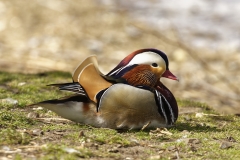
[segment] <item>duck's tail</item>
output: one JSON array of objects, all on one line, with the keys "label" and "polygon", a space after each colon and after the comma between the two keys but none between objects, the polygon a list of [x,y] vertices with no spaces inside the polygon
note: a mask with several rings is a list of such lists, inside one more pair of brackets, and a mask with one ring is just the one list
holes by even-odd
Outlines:
[{"label": "duck's tail", "polygon": [[97,116],[96,108],[96,104],[92,102],[90,102],[88,98],[80,95],[73,95],[75,96],[71,96],[59,99],[49,100],[30,105],[31,106],[40,106],[50,110],[56,113],[60,116],[64,118],[68,119],[72,121],[84,124],[89,124],[98,127],[98,124],[96,120]]}]

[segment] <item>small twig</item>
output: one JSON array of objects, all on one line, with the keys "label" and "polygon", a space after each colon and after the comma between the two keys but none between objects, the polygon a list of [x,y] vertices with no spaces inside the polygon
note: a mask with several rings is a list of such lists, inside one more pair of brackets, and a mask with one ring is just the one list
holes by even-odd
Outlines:
[{"label": "small twig", "polygon": [[62,118],[35,118],[38,120],[46,122],[55,122],[53,121],[60,122],[70,122],[72,121]]},{"label": "small twig", "polygon": [[150,121],[144,125],[143,126],[141,130],[143,131],[144,129],[148,127],[151,123],[151,121]]}]

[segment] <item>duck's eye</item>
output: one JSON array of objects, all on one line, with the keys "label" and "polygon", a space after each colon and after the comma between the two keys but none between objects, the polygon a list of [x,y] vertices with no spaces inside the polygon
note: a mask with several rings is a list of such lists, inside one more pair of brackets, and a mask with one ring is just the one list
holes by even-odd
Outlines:
[{"label": "duck's eye", "polygon": [[158,64],[156,63],[152,63],[153,68],[154,67],[158,67]]}]

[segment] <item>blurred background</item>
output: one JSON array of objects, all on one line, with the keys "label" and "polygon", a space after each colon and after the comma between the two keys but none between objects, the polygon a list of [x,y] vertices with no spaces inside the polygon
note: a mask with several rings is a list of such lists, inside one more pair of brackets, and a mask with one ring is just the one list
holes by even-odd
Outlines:
[{"label": "blurred background", "polygon": [[225,113],[236,113],[240,114],[240,91],[239,87],[240,73],[240,1],[236,0],[227,1],[223,0],[202,1],[192,0],[169,1],[157,0],[120,0],[116,1],[106,0],[50,0],[46,1],[40,0],[0,0],[0,71],[28,73],[36,73],[56,70],[63,71],[72,72],[79,63],[88,56],[93,54],[97,55],[102,73],[106,73],[116,65],[126,56],[130,53],[138,49],[145,48],[156,48],[163,51],[168,55],[170,62],[170,70],[179,77],[180,82],[163,79],[162,80],[178,99],[187,99],[206,103],[220,112]]}]

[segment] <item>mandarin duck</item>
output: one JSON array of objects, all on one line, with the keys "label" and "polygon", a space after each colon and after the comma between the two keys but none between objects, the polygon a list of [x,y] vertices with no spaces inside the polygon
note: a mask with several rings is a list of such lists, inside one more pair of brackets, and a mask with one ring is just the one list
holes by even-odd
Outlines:
[{"label": "mandarin duck", "polygon": [[98,127],[117,129],[139,129],[145,126],[146,128],[167,127],[172,126],[176,121],[178,117],[178,108],[177,103],[173,95],[168,88],[164,86],[160,80],[161,77],[164,77],[175,80],[179,80],[169,71],[169,62],[166,54],[159,50],[155,49],[141,49],[132,53],[126,57],[113,69],[106,75],[102,74],[98,68],[97,60],[95,56],[91,56],[85,59],[75,70],[72,77],[73,83],[51,84],[51,86],[57,86],[60,90],[64,90],[74,92],[74,95],[58,99],[44,101],[36,104],[48,109],[69,120]]}]

